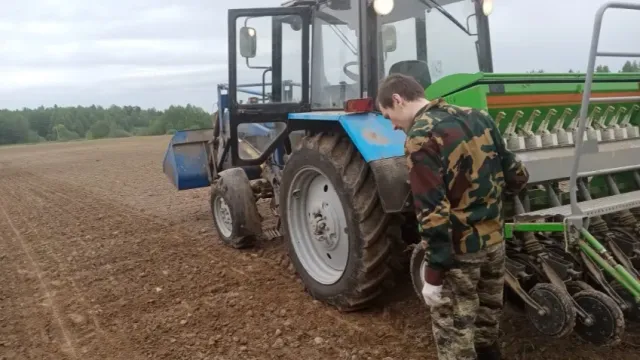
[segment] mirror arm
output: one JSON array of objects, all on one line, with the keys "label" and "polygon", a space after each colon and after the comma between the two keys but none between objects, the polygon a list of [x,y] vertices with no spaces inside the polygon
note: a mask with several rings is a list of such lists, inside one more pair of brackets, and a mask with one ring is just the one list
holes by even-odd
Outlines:
[{"label": "mirror arm", "polygon": [[271,67],[269,66],[254,66],[250,65],[249,60],[250,59],[245,57],[246,63],[247,68],[252,69],[261,69],[265,70],[269,69],[270,71]]},{"label": "mirror arm", "polygon": [[[271,67],[267,67],[269,68],[265,69],[262,75],[262,98],[263,104],[265,103],[266,91],[266,74],[273,69]],[[273,87],[273,84],[272,85]]]},{"label": "mirror arm", "polygon": [[472,14],[468,16],[466,20],[467,31],[468,35],[472,36],[476,36],[479,34],[475,33],[471,33],[470,30],[469,22],[470,18],[476,16],[475,14]]}]

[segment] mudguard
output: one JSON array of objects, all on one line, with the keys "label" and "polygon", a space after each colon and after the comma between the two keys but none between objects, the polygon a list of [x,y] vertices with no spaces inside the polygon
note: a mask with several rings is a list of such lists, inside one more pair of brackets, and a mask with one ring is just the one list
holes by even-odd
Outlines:
[{"label": "mudguard", "polygon": [[404,144],[406,137],[403,131],[393,129],[392,124],[380,114],[372,113],[350,114],[343,112],[330,112],[293,113],[289,115],[289,120],[331,121],[340,123],[343,128],[364,159],[371,167],[379,190],[379,194],[384,211],[388,213],[411,211],[410,188],[408,182],[408,170],[404,153]]}]

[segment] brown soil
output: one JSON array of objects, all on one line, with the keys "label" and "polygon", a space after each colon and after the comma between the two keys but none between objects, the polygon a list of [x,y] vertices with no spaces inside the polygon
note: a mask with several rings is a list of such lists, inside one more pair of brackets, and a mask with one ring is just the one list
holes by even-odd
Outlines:
[{"label": "brown soil", "polygon": [[[224,247],[214,233],[208,205],[208,189],[177,192],[162,173],[162,159],[169,137],[113,140],[0,148],[0,355],[0,359],[332,359],[436,359],[428,315],[407,282],[384,303],[369,311],[344,314],[311,299],[290,269],[280,240],[260,242],[255,249],[240,251]],[[537,334],[522,315],[508,308],[503,320],[503,346],[510,359],[637,359],[640,340],[636,326],[629,324],[622,344],[612,349],[583,345],[575,335],[562,339],[549,339]],[[265,203],[260,210],[268,217]]]}]

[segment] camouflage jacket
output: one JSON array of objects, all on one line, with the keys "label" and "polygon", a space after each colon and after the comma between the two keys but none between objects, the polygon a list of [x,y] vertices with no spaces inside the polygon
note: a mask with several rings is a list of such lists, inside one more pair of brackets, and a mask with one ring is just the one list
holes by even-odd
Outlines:
[{"label": "camouflage jacket", "polygon": [[487,112],[450,105],[441,99],[432,101],[417,113],[414,124],[407,133],[405,148],[409,170],[409,178],[422,241],[427,245],[428,260],[427,281],[435,286],[441,282],[441,272],[454,265],[454,255],[476,252],[486,247],[503,241],[502,192],[514,194],[524,189],[529,177],[526,169],[513,153],[507,150],[502,137],[494,121]]}]

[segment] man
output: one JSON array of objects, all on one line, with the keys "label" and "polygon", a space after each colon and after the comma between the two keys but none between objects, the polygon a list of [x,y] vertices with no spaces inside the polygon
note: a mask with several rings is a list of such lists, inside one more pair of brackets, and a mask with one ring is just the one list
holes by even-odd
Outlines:
[{"label": "man", "polygon": [[505,263],[505,252],[503,235],[502,196],[516,194],[524,188],[528,180],[528,171],[506,147],[497,127],[487,112],[450,105],[440,99],[431,101],[425,100],[423,87],[411,77],[394,73],[384,80],[378,92],[377,104],[385,118],[390,119],[395,129],[402,129],[407,135],[405,147],[409,170],[409,178],[423,246],[427,248],[425,282],[422,292],[425,301],[431,308],[432,325],[440,359],[454,360],[477,359],[501,359],[498,340],[499,324],[502,310]]}]

